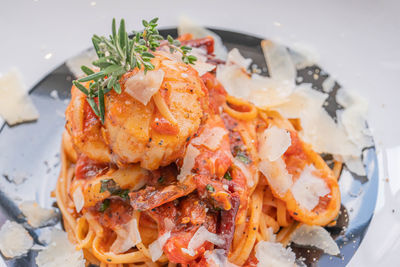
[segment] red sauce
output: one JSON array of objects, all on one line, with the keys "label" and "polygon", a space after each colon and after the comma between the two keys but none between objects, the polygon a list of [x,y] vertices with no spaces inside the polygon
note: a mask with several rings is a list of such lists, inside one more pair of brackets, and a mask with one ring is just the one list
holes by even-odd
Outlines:
[{"label": "red sauce", "polygon": [[185,45],[192,47],[199,48],[205,48],[208,54],[212,54],[214,51],[214,40],[211,36],[207,36],[207,37],[191,40],[183,41],[182,44]]},{"label": "red sauce", "polygon": [[108,164],[102,163],[97,162],[90,159],[85,155],[81,154],[78,159],[75,169],[75,179],[85,179],[96,176],[101,173],[107,169],[108,169]]},{"label": "red sauce", "polygon": [[130,203],[125,202],[120,199],[109,199],[110,203],[108,207],[102,213],[100,210],[102,203],[100,202],[95,206],[91,208],[93,213],[97,218],[100,224],[105,227],[113,229],[119,225],[125,224],[130,221],[132,217],[133,209],[129,204]]},{"label": "red sauce", "polygon": [[171,124],[168,120],[161,116],[156,116],[152,122],[151,125],[152,129],[161,134],[170,135],[175,135],[179,133],[179,128]]},{"label": "red sauce", "polygon": [[303,147],[303,145],[297,133],[298,132],[290,131],[291,141],[291,145],[287,150],[283,156],[284,161],[285,161],[288,172],[294,176],[296,178],[298,177],[304,168],[307,163],[308,165],[308,158]]},{"label": "red sauce", "polygon": [[215,76],[214,75],[210,73],[206,73],[201,77],[208,91],[209,99],[209,104],[214,113],[218,114],[219,112],[219,107],[221,107],[225,101],[226,99],[227,93],[223,86],[217,81]]}]

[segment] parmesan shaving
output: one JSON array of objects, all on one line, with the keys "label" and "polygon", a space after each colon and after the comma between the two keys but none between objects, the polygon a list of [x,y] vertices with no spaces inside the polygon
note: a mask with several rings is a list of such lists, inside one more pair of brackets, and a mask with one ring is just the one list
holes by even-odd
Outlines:
[{"label": "parmesan shaving", "polygon": [[170,237],[171,236],[171,232],[169,231],[159,237],[159,238],[149,245],[149,252],[151,256],[153,262],[155,262],[162,256],[163,252],[163,247]]},{"label": "parmesan shaving", "polygon": [[322,86],[322,88],[325,93],[329,93],[332,92],[336,82],[335,81],[331,76],[329,76],[323,81]]},{"label": "parmesan shaving", "polygon": [[117,226],[114,230],[116,232],[117,236],[116,240],[114,242],[110,247],[110,251],[116,254],[120,254],[125,252],[136,245],[141,242],[141,238],[140,233],[138,229],[138,223],[135,217],[131,220],[125,224]]},{"label": "parmesan shaving", "polygon": [[177,176],[177,180],[181,182],[182,182],[186,179],[188,175],[191,175],[193,167],[194,167],[196,158],[200,153],[200,152],[197,148],[190,144],[189,144],[186,150],[186,152],[183,160],[183,164],[180,171],[179,175]]},{"label": "parmesan shaving", "polygon": [[79,187],[75,189],[72,196],[76,211],[77,212],[79,213],[81,211],[84,206],[85,202],[83,192],[81,187]]},{"label": "parmesan shaving", "polygon": [[[243,63],[235,63],[240,60],[236,61],[231,61],[230,64],[222,65],[218,65],[216,73],[217,80],[222,83],[222,84],[229,94],[238,97],[243,98],[254,103],[261,108],[272,107],[286,102],[289,95],[293,92],[294,86],[294,81],[279,80],[254,74],[251,75],[246,72],[240,64]],[[232,50],[227,57],[232,57],[236,58],[239,56],[231,56],[231,54],[240,53],[236,50]]]},{"label": "parmesan shaving", "polygon": [[268,40],[263,40],[261,43],[261,47],[262,47],[265,59],[267,63],[269,73],[271,78],[277,80],[282,81],[286,81],[294,85],[295,80],[297,73],[296,68],[295,68],[289,53],[286,47],[275,42]]},{"label": "parmesan shaving", "polygon": [[213,71],[216,67],[215,65],[201,61],[196,61],[194,65],[192,67],[197,71],[199,76],[201,76],[208,72]]},{"label": "parmesan shaving", "polygon": [[260,135],[259,146],[259,155],[261,160],[265,160],[274,161],[281,157],[286,151],[291,144],[291,140],[290,133],[283,129],[274,126],[267,129]]},{"label": "parmesan shaving", "polygon": [[296,68],[297,69],[301,69],[314,65],[319,61],[320,57],[316,49],[308,44],[302,43],[297,43],[299,42],[292,44],[290,48],[290,55],[294,64]]},{"label": "parmesan shaving", "polygon": [[224,128],[219,127],[216,127],[212,128],[205,128],[203,132],[197,137],[192,140],[191,144],[196,145],[203,145],[207,147],[209,149],[214,151],[221,146],[220,145],[220,144],[224,136],[228,133]]},{"label": "parmesan shaving", "polygon": [[286,193],[291,187],[293,182],[292,179],[292,175],[288,173],[287,168],[286,170],[286,165],[282,158],[278,158],[278,159],[272,162],[268,160],[262,160],[259,164],[259,169],[267,179],[268,183],[279,196],[283,197]]},{"label": "parmesan shaving", "polygon": [[332,238],[328,231],[323,228],[324,227],[314,225],[312,226],[303,224],[295,230],[291,236],[291,241],[299,245],[309,246],[313,246],[323,250],[326,254],[337,255],[341,252],[340,251],[336,243]]},{"label": "parmesan shaving", "polygon": [[294,197],[301,207],[305,208],[311,211],[317,206],[319,202],[319,198],[324,196],[331,192],[324,180],[315,175],[316,170],[313,165],[307,165],[303,170],[300,176],[293,185],[291,190]]},{"label": "parmesan shaving", "polygon": [[131,96],[142,103],[143,105],[147,105],[150,100],[154,94],[158,91],[163,81],[164,75],[164,71],[160,69],[156,70],[150,71],[145,74],[142,70],[138,72],[134,75],[127,79],[125,83],[125,91]]},{"label": "parmesan shaving", "polygon": [[225,242],[222,238],[215,234],[210,232],[203,226],[201,226],[195,233],[189,242],[187,250],[187,254],[192,255],[196,255],[195,250],[202,246],[206,241],[213,243],[213,244],[218,246],[222,246]]},{"label": "parmesan shaving", "polygon": [[26,254],[33,245],[33,240],[32,238],[23,226],[15,222],[9,221],[7,220],[2,226],[0,230],[0,250],[3,255],[8,258],[12,258]]},{"label": "parmesan shaving", "polygon": [[233,64],[238,66],[246,70],[248,69],[252,61],[252,59],[248,58],[247,59],[242,56],[237,48],[235,48],[231,50],[228,55],[226,64],[228,65]]},{"label": "parmesan shaving", "polygon": [[39,113],[28,94],[27,93],[21,77],[21,73],[15,69],[14,69],[0,77],[0,115],[6,120],[9,125],[13,125],[24,122],[37,120],[39,117]]},{"label": "parmesan shaving", "polygon": [[302,84],[296,88],[292,95],[290,95],[287,102],[272,108],[282,114],[285,118],[300,118],[302,129],[300,135],[305,142],[311,144],[313,149],[319,153],[327,153],[339,155],[352,155],[356,156],[360,155],[360,151],[356,145],[349,140],[346,132],[341,125],[336,124],[322,106],[328,95],[314,90],[308,84]]},{"label": "parmesan shaving", "polygon": [[225,250],[221,249],[215,249],[211,251],[209,250],[207,250],[204,254],[204,258],[205,256],[206,260],[210,267],[235,267],[238,266],[234,264],[229,262],[225,254],[226,254]]},{"label": "parmesan shaving", "polygon": [[57,217],[57,213],[52,209],[49,209],[43,208],[37,203],[32,201],[28,201],[20,204],[19,207],[22,212],[26,218],[28,223],[29,224],[33,227],[37,228],[45,225],[49,223],[49,222]]},{"label": "parmesan shaving", "polygon": [[246,179],[248,187],[253,187],[254,185],[254,180],[252,175],[250,171],[246,165],[241,161],[235,158],[233,160],[233,164],[241,170],[241,171],[244,175]]},{"label": "parmesan shaving", "polygon": [[227,57],[227,50],[225,46],[224,46],[221,38],[215,33],[207,29],[196,24],[188,18],[183,16],[179,18],[178,31],[178,35],[188,34],[186,33],[192,34],[194,39],[209,36],[213,37],[214,41],[214,53],[216,57],[224,61]]},{"label": "parmesan shaving", "polygon": [[40,267],[68,267],[72,266],[77,267],[85,267],[85,261],[82,250],[76,250],[76,246],[69,242],[69,241],[66,233],[58,229],[53,228],[51,232],[51,241],[49,245],[43,250],[39,252],[36,258],[36,264]]},{"label": "parmesan shaving", "polygon": [[264,241],[259,241],[255,247],[256,257],[258,261],[257,267],[292,267],[296,266],[295,262],[296,258],[295,254],[292,252],[291,248],[284,248],[281,243],[277,243]]}]

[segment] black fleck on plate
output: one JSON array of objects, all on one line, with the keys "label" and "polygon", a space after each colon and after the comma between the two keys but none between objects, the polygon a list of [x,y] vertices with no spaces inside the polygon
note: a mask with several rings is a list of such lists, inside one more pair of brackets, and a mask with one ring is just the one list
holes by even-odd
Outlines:
[{"label": "black fleck on plate", "polygon": [[[75,78],[66,65],[62,64],[41,80],[30,92],[32,98],[40,113],[40,117],[38,121],[10,127],[4,123],[0,130],[0,226],[8,219],[23,223],[36,241],[41,229],[31,229],[18,208],[18,204],[24,200],[33,200],[46,207],[51,207],[55,201],[50,195],[55,186],[59,170],[59,152],[61,140],[61,135],[64,129],[64,111],[70,97],[71,81]],[[378,173],[375,147],[364,148],[363,155],[363,161],[366,169],[367,177],[362,177],[352,174],[344,167],[339,183],[342,195],[342,207],[337,226],[327,229],[335,239],[341,251],[340,256],[332,256],[324,254],[321,250],[291,245],[298,257],[304,258],[307,266],[345,266],[356,252],[367,230],[372,217],[376,202],[378,185]],[[267,75],[267,70],[260,44],[262,39],[249,35],[230,31],[211,29],[221,37],[228,50],[238,48],[244,57],[252,58],[254,63]],[[322,82],[329,76],[318,66],[314,65],[297,71],[302,83],[312,83],[314,89],[322,92]],[[38,252],[30,251],[27,256],[15,259],[3,259],[8,266],[36,266],[34,258]],[[325,106],[329,114],[334,117],[337,110],[342,108],[335,102],[335,95],[340,86],[337,82],[334,88],[330,93]],[[161,30],[161,34],[177,36],[176,29]],[[318,80],[313,77],[313,73],[318,73]],[[20,181],[19,186],[12,181]]]}]

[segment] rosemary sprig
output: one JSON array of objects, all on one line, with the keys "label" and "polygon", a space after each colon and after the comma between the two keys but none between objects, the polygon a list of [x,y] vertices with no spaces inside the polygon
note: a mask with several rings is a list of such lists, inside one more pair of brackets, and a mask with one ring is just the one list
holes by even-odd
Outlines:
[{"label": "rosemary sprig", "polygon": [[[128,33],[126,32],[124,19],[121,20],[117,31],[115,18],[112,22],[112,33],[109,37],[93,35],[92,42],[98,58],[99,59],[91,63],[101,69],[97,72],[95,72],[87,66],[82,66],[81,69],[88,76],[72,81],[74,85],[87,96],[87,101],[95,113],[104,124],[105,114],[105,95],[112,90],[119,94],[121,93],[121,86],[119,81],[123,74],[136,68],[143,69],[145,73],[154,69],[154,65],[150,61],[154,57],[153,53],[160,45],[160,41],[164,40],[157,29],[157,25],[158,17],[149,21],[143,20],[142,23],[145,29],[141,32],[135,32],[133,38],[129,38]],[[174,40],[171,36],[167,36],[168,43],[171,53],[177,52],[181,52],[183,62],[187,64],[194,64],[197,59],[195,56],[189,54],[191,47],[186,46],[182,46],[178,40]],[[89,83],[88,88],[83,84]]]}]

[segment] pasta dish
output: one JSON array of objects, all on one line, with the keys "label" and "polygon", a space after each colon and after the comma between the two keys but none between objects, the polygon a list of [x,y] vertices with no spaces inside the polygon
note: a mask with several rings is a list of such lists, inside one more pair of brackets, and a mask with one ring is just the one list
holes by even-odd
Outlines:
[{"label": "pasta dish", "polygon": [[275,109],[262,107],[253,101],[229,94],[217,74],[223,68],[234,67],[242,76],[251,76],[243,63],[245,59],[233,52],[224,62],[214,56],[214,41],[213,37],[194,38],[192,34],[184,34],[175,39],[161,40],[155,27],[157,20],[143,23],[145,30],[129,38],[122,22],[117,32],[114,21],[111,38],[93,36],[93,43],[99,58],[94,68],[82,67],[86,75],[74,82],[71,91],[72,97],[66,111],[66,128],[62,138],[62,166],[56,189],[57,203],[63,217],[64,227],[70,239],[83,253],[87,263],[102,266],[258,266],[296,266],[295,254],[288,247],[294,232],[302,226],[316,227],[334,225],[339,212],[341,200],[338,184],[342,163],[337,161],[330,167],[313,147],[301,138],[302,120],[289,118]]}]

